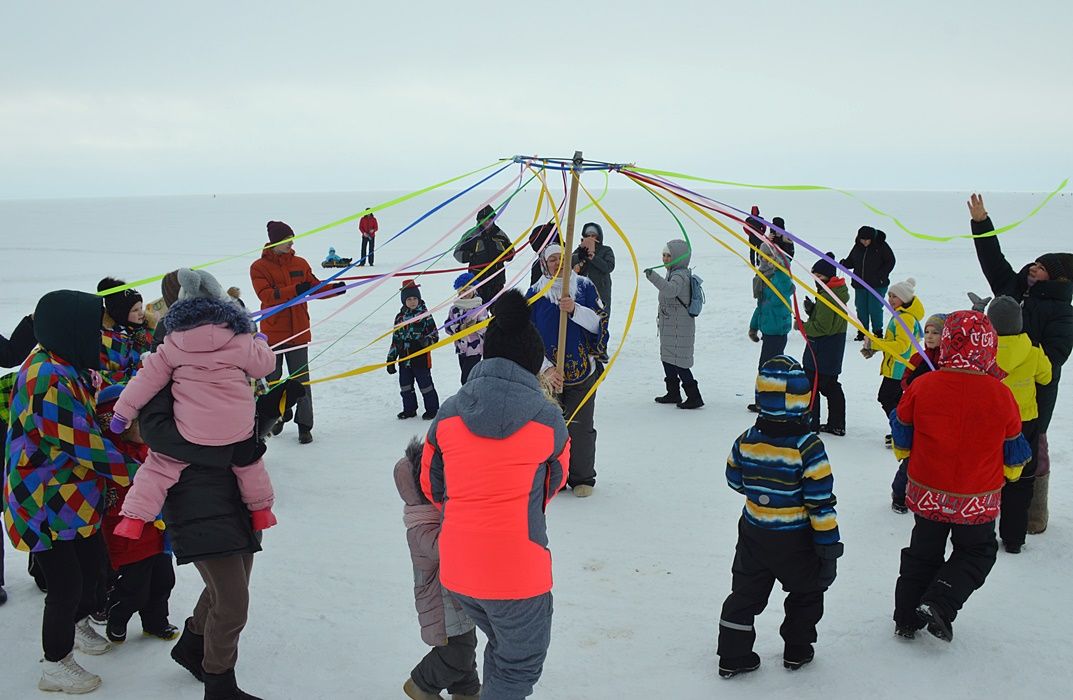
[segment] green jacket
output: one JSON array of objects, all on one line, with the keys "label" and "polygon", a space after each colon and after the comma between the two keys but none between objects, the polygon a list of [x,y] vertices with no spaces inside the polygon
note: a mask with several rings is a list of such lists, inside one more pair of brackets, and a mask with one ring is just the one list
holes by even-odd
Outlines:
[{"label": "green jacket", "polygon": [[829,280],[828,286],[838,299],[834,300],[824,287],[817,286],[817,293],[818,298],[812,311],[804,325],[806,335],[810,338],[816,338],[847,333],[848,322],[845,318],[820,301],[819,297],[826,298],[834,307],[844,307],[848,304],[850,297],[849,289],[844,278],[834,277]]}]

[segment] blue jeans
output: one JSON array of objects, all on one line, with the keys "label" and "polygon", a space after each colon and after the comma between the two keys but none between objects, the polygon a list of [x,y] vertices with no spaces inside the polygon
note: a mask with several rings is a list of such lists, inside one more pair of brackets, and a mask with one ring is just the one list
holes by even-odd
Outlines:
[{"label": "blue jeans", "polygon": [[[883,318],[883,307],[881,301],[864,288],[855,288],[855,307],[858,318],[864,328],[871,328],[874,335],[881,337],[884,329]],[[873,287],[879,295],[885,297],[889,286]]]},{"label": "blue jeans", "polygon": [[553,604],[551,592],[531,598],[516,600],[489,600],[472,598],[452,592],[467,614],[488,638],[484,655],[483,684],[480,693],[482,700],[523,700],[531,694],[534,686],[540,677],[550,643]]}]

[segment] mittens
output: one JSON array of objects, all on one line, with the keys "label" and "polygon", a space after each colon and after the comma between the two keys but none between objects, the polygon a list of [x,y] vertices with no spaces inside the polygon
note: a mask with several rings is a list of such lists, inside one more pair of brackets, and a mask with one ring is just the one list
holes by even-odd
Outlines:
[{"label": "mittens", "polygon": [[843,543],[839,542],[833,544],[823,545],[815,544],[815,550],[820,560],[820,567],[818,577],[818,583],[821,587],[826,588],[830,587],[836,579],[837,573],[837,559],[842,556],[844,549]]},{"label": "mittens", "polygon": [[268,508],[251,512],[251,516],[252,526],[254,531],[259,531],[267,529],[279,523],[269,507]]},{"label": "mittens", "polygon": [[143,521],[128,517],[123,517],[114,530],[116,536],[135,540],[141,537],[145,523]]},{"label": "mittens", "polygon": [[117,435],[121,434],[130,426],[131,422],[130,420],[122,416],[118,413],[114,413],[109,425],[109,431]]}]

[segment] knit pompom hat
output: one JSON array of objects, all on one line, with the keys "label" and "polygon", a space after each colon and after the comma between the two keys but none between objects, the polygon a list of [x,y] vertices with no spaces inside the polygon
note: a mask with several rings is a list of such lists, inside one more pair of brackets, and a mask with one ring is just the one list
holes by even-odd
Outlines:
[{"label": "knit pompom hat", "polygon": [[484,358],[504,358],[515,362],[535,375],[539,374],[544,358],[544,343],[530,316],[530,309],[523,295],[519,291],[512,289],[505,293],[493,306],[493,318],[488,327],[484,342]]},{"label": "knit pompom hat", "polygon": [[914,278],[907,278],[909,279],[890,285],[888,292],[899,298],[907,305],[915,299],[916,294],[915,287],[916,283]]}]

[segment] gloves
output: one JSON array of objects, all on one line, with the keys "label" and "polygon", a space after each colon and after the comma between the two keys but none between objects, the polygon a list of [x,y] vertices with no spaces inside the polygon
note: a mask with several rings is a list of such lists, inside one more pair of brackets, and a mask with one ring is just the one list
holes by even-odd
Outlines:
[{"label": "gloves", "polygon": [[267,529],[279,523],[269,507],[268,508],[251,512],[251,516],[252,526],[254,531],[259,531]]},{"label": "gloves", "polygon": [[242,442],[235,444],[232,453],[232,464],[239,467],[245,467],[261,459],[267,450],[265,443],[258,440],[253,436]]},{"label": "gloves", "polygon": [[295,288],[296,296],[303,294],[311,289],[313,285],[309,282],[302,282],[297,284]]},{"label": "gloves", "polygon": [[114,530],[116,536],[135,540],[140,538],[145,524],[143,521],[124,516]]},{"label": "gloves", "polygon": [[346,282],[335,282],[328,287],[333,290],[337,290],[341,294],[345,294],[347,290],[346,289]]},{"label": "gloves", "polygon": [[803,307],[805,310],[807,315],[811,316],[814,311],[817,303],[810,298],[806,297],[803,303]]},{"label": "gloves", "polygon": [[114,413],[109,425],[109,431],[117,435],[121,434],[130,426],[131,421],[118,413]]},{"label": "gloves", "polygon": [[750,328],[748,332],[748,337],[754,342],[760,342],[760,338],[756,329]]},{"label": "gloves", "polygon": [[392,375],[396,374],[397,370],[396,363],[392,362],[386,366],[386,370],[388,374]]},{"label": "gloves", "polygon": [[261,340],[267,343],[268,342],[268,338],[266,334],[259,332],[254,335],[254,339],[257,340]]},{"label": "gloves", "polygon": [[967,295],[971,302],[973,311],[982,312],[986,312],[986,309],[989,303],[992,299],[991,297],[982,298],[972,292],[968,292]]},{"label": "gloves", "polygon": [[836,578],[837,572],[837,559],[842,556],[844,549],[843,543],[837,541],[837,543],[825,545],[815,545],[815,550],[820,561],[820,565],[818,577],[818,584],[825,589],[831,586]]}]

